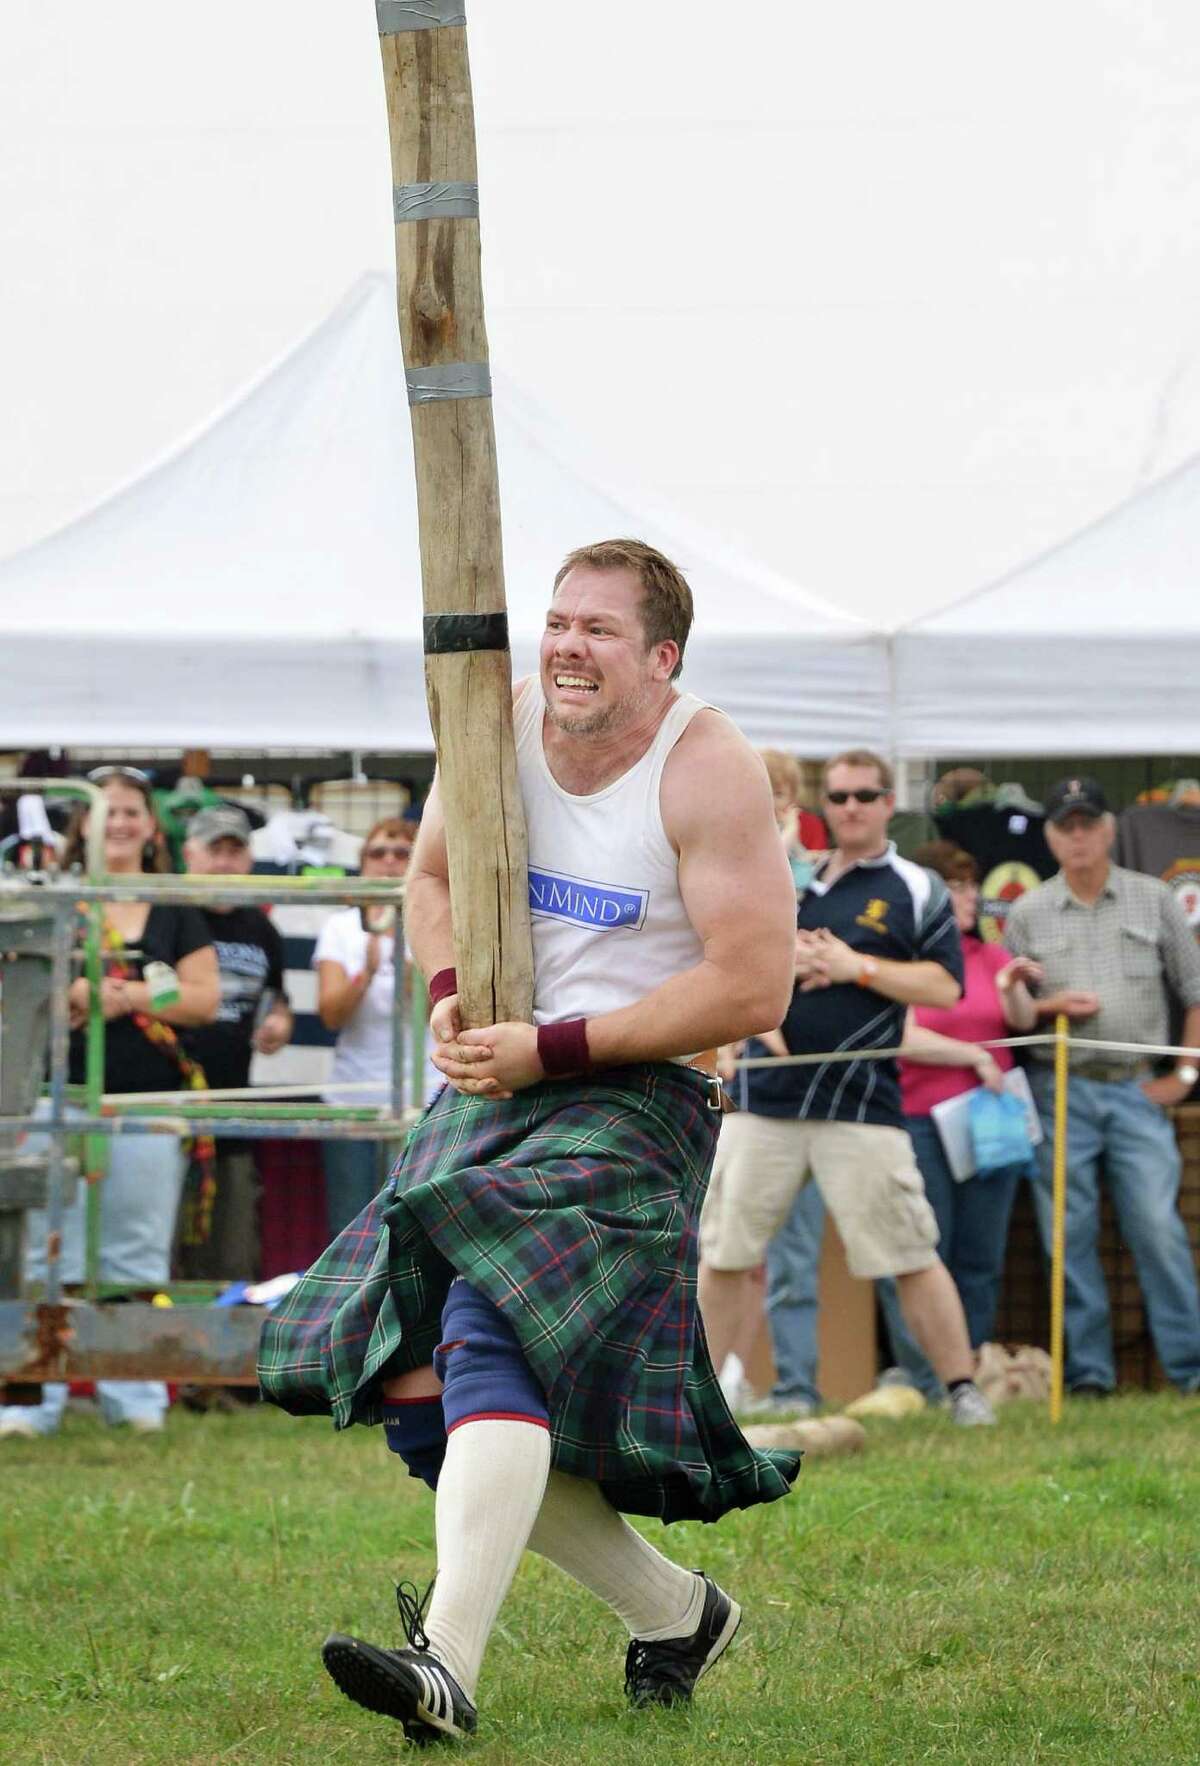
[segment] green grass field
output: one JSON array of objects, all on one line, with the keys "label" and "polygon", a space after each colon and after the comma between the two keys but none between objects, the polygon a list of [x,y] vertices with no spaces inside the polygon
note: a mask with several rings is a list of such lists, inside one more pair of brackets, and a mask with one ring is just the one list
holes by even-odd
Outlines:
[{"label": "green grass field", "polygon": [[[707,1567],[744,1602],[743,1634],[686,1712],[628,1712],[622,1700],[623,1633],[590,1597],[528,1556],[494,1635],[480,1690],[481,1734],[466,1752],[482,1766],[592,1766],[936,1761],[1193,1763],[1200,1760],[1200,1400],[1131,1396],[1101,1404],[1074,1403],[1057,1431],[1039,1410],[1012,1405],[994,1431],[954,1431],[940,1416],[873,1425],[868,1452],[856,1459],[811,1464],[790,1500],[707,1527],[647,1528],[682,1562]],[[331,1627],[396,1642],[392,1581],[431,1572],[432,1498],[403,1475],[374,1430],[336,1438],[327,1424],[256,1411],[241,1416],[173,1414],[165,1438],[129,1438],[72,1415],[57,1440],[3,1442],[3,1612],[0,1654],[0,1759],[60,1766],[252,1762],[371,1764],[406,1752],[398,1727],[349,1705],[324,1678],[317,1646]]]}]

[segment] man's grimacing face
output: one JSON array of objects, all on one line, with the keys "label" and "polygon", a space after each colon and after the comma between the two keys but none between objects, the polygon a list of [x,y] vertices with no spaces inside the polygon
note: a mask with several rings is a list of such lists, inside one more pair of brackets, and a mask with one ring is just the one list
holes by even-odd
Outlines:
[{"label": "man's grimacing face", "polygon": [[574,567],[560,585],[550,606],[540,648],[540,675],[549,718],[557,728],[569,734],[598,735],[636,723],[652,702],[657,688],[667,683],[678,660],[678,648],[669,640],[647,649],[641,609],[644,589],[633,570],[624,569],[599,570],[583,565]]}]

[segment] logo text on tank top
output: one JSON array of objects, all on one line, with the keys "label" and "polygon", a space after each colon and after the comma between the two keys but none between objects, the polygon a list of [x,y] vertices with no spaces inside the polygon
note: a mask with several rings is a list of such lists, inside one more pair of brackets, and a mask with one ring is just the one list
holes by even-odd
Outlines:
[{"label": "logo text on tank top", "polygon": [[529,871],[529,902],[532,916],[561,920],[592,929],[639,929],[644,923],[649,897],[648,890],[624,888],[531,867]]}]

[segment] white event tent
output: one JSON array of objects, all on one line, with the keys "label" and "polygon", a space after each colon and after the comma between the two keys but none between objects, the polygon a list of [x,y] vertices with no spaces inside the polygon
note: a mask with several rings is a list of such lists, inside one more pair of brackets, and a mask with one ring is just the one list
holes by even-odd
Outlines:
[{"label": "white event tent", "polygon": [[[84,516],[0,566],[0,642],[5,660],[0,739],[6,745],[208,746],[260,751],[294,748],[426,751],[432,746],[425,706],[421,648],[422,610],[410,430],[391,281],[379,273],[363,278],[328,319],[232,405],[158,464]],[[683,684],[729,711],[753,740],[813,755],[884,736],[888,704],[886,644],[866,625],[646,507],[631,508],[598,489],[573,440],[557,433],[497,374],[495,399],[508,599],[515,671],[532,666],[556,564],[576,544],[629,533],[659,544],[685,568],[693,587],[698,616]]]},{"label": "white event tent", "polygon": [[898,630],[893,641],[894,715],[893,746],[900,755],[1180,755],[1195,752],[1200,742],[1200,458],[1198,454],[1079,533],[1000,580]]}]

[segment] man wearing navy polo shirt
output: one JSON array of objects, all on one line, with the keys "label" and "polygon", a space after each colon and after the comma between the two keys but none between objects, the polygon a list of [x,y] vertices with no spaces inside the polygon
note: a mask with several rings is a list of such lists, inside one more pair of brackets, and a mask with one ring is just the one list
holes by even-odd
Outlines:
[{"label": "man wearing navy polo shirt", "polygon": [[[800,1189],[811,1175],[836,1223],[852,1274],[863,1279],[894,1276],[907,1323],[946,1386],[954,1421],[966,1425],[993,1423],[995,1415],[972,1381],[974,1360],[958,1290],[936,1251],[938,1232],[904,1124],[896,1066],[893,1059],[838,1059],[807,1065],[741,1070],[741,1112],[725,1119],[701,1225],[701,1303],[713,1364],[721,1367],[746,1302],[746,1289]],[[894,804],[892,771],[880,755],[854,749],[826,763],[823,809],[836,844],[799,899],[794,997],[781,1030],[792,1055],[898,1046],[909,1005],[950,1006],[960,997],[963,973],[961,948],[947,889],[936,875],[899,857],[886,832]],[[766,1052],[753,1042],[747,1053]]]}]

